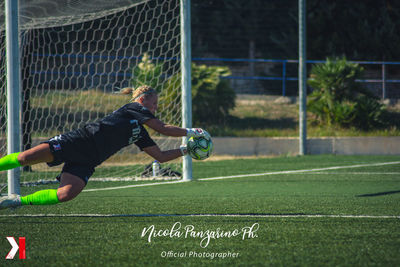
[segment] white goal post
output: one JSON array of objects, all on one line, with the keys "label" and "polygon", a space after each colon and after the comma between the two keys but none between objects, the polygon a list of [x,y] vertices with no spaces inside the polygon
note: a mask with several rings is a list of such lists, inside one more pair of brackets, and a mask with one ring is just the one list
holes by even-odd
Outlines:
[{"label": "white goal post", "polygon": [[[191,128],[191,95],[190,68],[191,64],[190,41],[190,0],[113,0],[58,1],[42,0],[26,0],[20,1],[6,0],[13,3],[12,10],[19,4],[19,20],[8,16],[17,12],[6,12],[4,1],[0,5],[0,81],[0,155],[28,149],[55,135],[78,128],[89,122],[93,122],[130,101],[130,97],[118,93],[120,88],[148,84],[159,90],[160,104],[156,116],[167,123]],[[133,146],[129,146],[110,158],[96,169],[95,178],[150,179],[146,166],[151,165],[152,159]],[[48,168],[46,164],[39,164],[32,167],[10,172],[8,179],[8,193],[19,193],[19,181],[27,183],[54,180],[61,167]],[[19,21],[19,41],[14,41],[14,48],[19,54],[19,66],[15,71],[15,63],[6,66],[3,54],[10,58],[11,49],[5,44],[14,30],[8,31],[5,22],[7,15],[9,20]],[[176,173],[183,173],[183,180],[191,180],[191,160],[188,156],[181,160],[163,165],[167,177],[176,179]],[[158,145],[163,149],[176,148],[183,141],[179,138],[166,138],[155,133],[151,133]],[[4,185],[7,179],[3,171],[0,175],[0,184]],[[20,77],[19,86],[11,78]],[[10,88],[8,93],[5,84]],[[181,83],[174,83],[177,79]]]}]

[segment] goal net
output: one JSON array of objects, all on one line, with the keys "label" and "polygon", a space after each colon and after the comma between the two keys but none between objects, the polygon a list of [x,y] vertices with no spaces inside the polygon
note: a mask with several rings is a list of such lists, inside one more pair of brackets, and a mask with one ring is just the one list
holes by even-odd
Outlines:
[{"label": "goal net", "polygon": [[[159,91],[159,109],[156,116],[168,124],[181,125],[181,85],[176,82],[180,76],[180,0],[119,1],[99,0],[71,1],[27,0],[20,2],[21,109],[21,149],[26,150],[58,134],[83,127],[87,122],[94,122],[129,102],[132,97],[119,94],[120,89],[126,87],[136,87],[143,84],[150,85]],[[151,172],[145,167],[152,164],[152,158],[137,149],[134,144],[123,149],[96,168],[93,178],[122,179],[153,179]],[[6,109],[4,1],[1,2],[0,24],[0,153],[3,157],[7,153]],[[21,182],[52,181],[59,172],[62,166],[49,168],[45,164],[38,164],[21,171]],[[168,138],[149,132],[162,150],[179,147],[181,138]],[[165,179],[174,179],[181,171],[181,161],[177,161],[161,166]],[[4,185],[7,181],[7,172],[0,172],[0,183]]]}]

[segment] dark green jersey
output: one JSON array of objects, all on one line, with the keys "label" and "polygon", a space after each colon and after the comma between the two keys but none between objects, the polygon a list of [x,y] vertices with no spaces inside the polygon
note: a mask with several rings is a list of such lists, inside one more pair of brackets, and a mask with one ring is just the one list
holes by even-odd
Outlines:
[{"label": "dark green jersey", "polygon": [[155,142],[152,140],[147,131],[142,125],[147,121],[155,117],[147,108],[136,102],[127,104],[105,117],[94,123],[87,124],[84,128],[87,135],[94,143],[96,150],[99,164],[124,147],[134,143],[136,145],[142,150],[147,147],[155,145]]}]

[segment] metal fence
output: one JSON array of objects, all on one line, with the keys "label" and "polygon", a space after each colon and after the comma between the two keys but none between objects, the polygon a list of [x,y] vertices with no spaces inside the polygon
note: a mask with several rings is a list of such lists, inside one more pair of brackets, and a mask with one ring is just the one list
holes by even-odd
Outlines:
[{"label": "metal fence", "polygon": [[[228,65],[232,72],[231,76],[224,77],[224,79],[229,79],[236,93],[253,94],[269,94],[287,96],[297,95],[297,89],[298,75],[297,70],[298,64],[298,60],[274,59],[244,59],[222,58],[193,58],[194,61],[200,64],[221,65]],[[382,99],[393,98],[400,98],[400,62],[354,61],[349,61],[363,66],[365,70],[364,79],[356,80],[362,83]],[[326,62],[322,60],[307,60],[308,70],[314,64]]]},{"label": "metal fence", "polygon": [[[127,57],[117,57],[120,60],[119,69],[111,68],[107,68],[106,66],[110,56],[84,55],[67,55],[35,54],[34,56],[39,58],[46,63],[41,64],[42,68],[39,69],[31,68],[31,75],[35,76],[35,80],[41,85],[49,82],[45,77],[56,76],[61,84],[67,76],[72,81],[67,85],[63,84],[49,85],[45,87],[54,88],[62,87],[66,89],[90,89],[86,88],[89,84],[93,87],[106,87],[111,90],[106,83],[110,80],[117,80],[121,87],[129,86],[132,71],[130,68],[141,58],[137,56]],[[298,96],[298,60],[280,59],[245,59],[223,58],[208,58],[198,57],[191,60],[197,64],[216,65],[228,66],[233,74],[223,78],[231,81],[231,85],[237,94],[258,94],[271,95],[294,96]],[[358,80],[379,97],[383,99],[391,98],[392,99],[400,99],[400,62],[372,61],[350,61],[348,62],[360,64],[364,69],[364,79]],[[65,58],[70,63],[75,61],[75,68],[61,71],[46,65],[54,58],[60,58],[59,66],[63,64],[61,61]],[[307,68],[310,70],[313,64],[326,62],[322,60],[307,60]],[[159,62],[180,60],[176,58],[153,58]],[[99,66],[104,64],[104,72],[95,72],[101,68],[92,66]],[[85,77],[92,82],[83,82],[81,77]],[[75,77],[76,81],[72,78]]]}]

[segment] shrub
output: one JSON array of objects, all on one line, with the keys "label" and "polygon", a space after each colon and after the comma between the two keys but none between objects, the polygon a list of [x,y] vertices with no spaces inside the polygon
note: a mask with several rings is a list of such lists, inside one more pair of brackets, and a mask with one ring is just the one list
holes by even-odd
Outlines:
[{"label": "shrub", "polygon": [[354,124],[357,127],[361,129],[368,129],[375,128],[381,126],[386,126],[388,122],[387,118],[389,114],[384,105],[380,103],[374,98],[369,97],[365,96],[359,96],[356,100],[356,104]]},{"label": "shrub", "polygon": [[[197,126],[206,125],[223,122],[227,117],[230,109],[234,108],[235,98],[235,93],[227,80],[222,79],[220,78],[231,74],[231,73],[228,67],[215,66],[197,65],[193,63],[192,66],[191,78],[192,92],[192,117],[193,125]],[[166,87],[160,96],[160,110],[165,110],[162,112],[167,112],[167,109],[162,105],[167,105],[172,102],[176,105],[181,105],[181,101],[175,88],[180,87],[181,74],[179,73],[169,78],[167,82]]]},{"label": "shrub", "polygon": [[192,64],[192,98],[193,124],[199,124],[220,123],[224,121],[228,115],[230,109],[234,108],[235,98],[235,94],[228,81],[220,78],[222,77],[230,75],[231,73],[228,67],[214,66],[198,65]]},{"label": "shrub", "polygon": [[383,119],[385,111],[384,106],[378,102],[378,100],[370,91],[366,89],[356,80],[362,78],[363,70],[358,64],[350,63],[344,58],[338,59],[328,59],[324,64],[317,64],[312,67],[310,77],[308,84],[314,89],[308,98],[307,109],[314,114],[318,123],[321,124],[345,126],[354,126],[359,128],[368,129],[385,124]]}]

